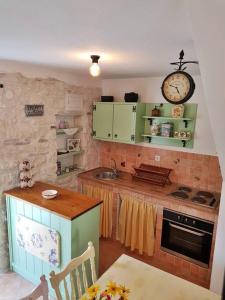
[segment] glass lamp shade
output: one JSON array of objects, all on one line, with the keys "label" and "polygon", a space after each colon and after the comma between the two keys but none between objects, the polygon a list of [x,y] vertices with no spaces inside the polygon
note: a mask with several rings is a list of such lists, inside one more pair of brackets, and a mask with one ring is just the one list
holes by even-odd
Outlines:
[{"label": "glass lamp shade", "polygon": [[99,63],[94,62],[94,64],[93,62],[89,69],[90,74],[95,77],[99,76],[101,72],[100,68],[98,64]]}]

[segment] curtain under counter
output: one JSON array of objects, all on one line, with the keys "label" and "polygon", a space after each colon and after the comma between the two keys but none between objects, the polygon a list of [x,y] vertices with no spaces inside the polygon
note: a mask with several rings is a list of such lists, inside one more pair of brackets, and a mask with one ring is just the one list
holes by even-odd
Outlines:
[{"label": "curtain under counter", "polygon": [[139,254],[147,253],[151,257],[154,253],[155,239],[156,219],[156,215],[157,211],[154,205],[136,197],[125,194],[120,194],[121,202],[120,212],[119,216],[118,233],[119,241],[127,247],[130,247],[131,251],[138,250]]},{"label": "curtain under counter", "polygon": [[112,221],[113,209],[113,192],[107,189],[102,188],[100,187],[87,184],[83,184],[82,187],[82,193],[86,195],[95,199],[99,199],[103,201],[103,204],[100,205],[100,236],[104,237],[105,238],[110,238],[112,237],[113,219]]}]

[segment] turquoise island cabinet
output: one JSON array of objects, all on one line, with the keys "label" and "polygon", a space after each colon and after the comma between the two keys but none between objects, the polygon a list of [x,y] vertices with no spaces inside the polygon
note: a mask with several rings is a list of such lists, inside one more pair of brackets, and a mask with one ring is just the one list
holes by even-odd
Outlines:
[{"label": "turquoise island cabinet", "polygon": [[[86,250],[89,240],[93,242],[96,253],[96,270],[98,274],[99,242],[99,230],[100,208],[101,201],[92,199],[84,195],[41,182],[37,182],[32,188],[25,189],[15,188],[6,192],[8,227],[9,246],[10,258],[10,268],[35,284],[39,283],[40,275],[45,274],[47,279],[51,271],[59,272],[66,266],[71,259],[81,254]],[[57,189],[58,195],[55,199],[47,200],[42,198],[41,191],[51,189]],[[55,243],[57,249],[51,250],[51,242]],[[41,246],[46,241],[45,249],[40,252]],[[50,251],[50,256],[43,253]],[[54,238],[50,241],[48,239],[48,233],[50,238]],[[26,237],[20,238],[24,233]],[[33,249],[34,244],[37,248]]]},{"label": "turquoise island cabinet", "polygon": [[93,137],[96,139],[133,144],[143,141],[142,135],[144,131],[144,119],[142,118],[145,113],[146,108],[146,104],[142,103],[136,103],[114,102],[96,102],[93,106]]}]

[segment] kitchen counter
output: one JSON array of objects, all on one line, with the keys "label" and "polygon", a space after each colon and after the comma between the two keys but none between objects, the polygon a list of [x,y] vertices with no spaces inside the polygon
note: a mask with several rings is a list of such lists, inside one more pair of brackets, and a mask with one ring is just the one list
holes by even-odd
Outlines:
[{"label": "kitchen counter", "polygon": [[[109,169],[100,167],[80,174],[78,176],[81,181],[90,181],[99,184],[114,188],[130,190],[132,193],[136,193],[148,196],[155,202],[165,207],[172,209],[176,207],[178,211],[183,211],[182,207],[190,210],[192,214],[197,216],[200,214],[202,218],[208,219],[213,221],[217,218],[218,212],[218,208],[209,208],[193,203],[189,201],[181,200],[169,195],[171,192],[176,190],[181,184],[172,183],[164,186],[164,187],[151,184],[141,181],[136,180],[132,178],[132,174],[126,172],[120,171],[119,174],[119,178],[112,180],[104,180],[96,179],[95,176],[96,174]],[[219,203],[220,196],[217,192],[216,197]],[[193,192],[198,190],[193,188]]]},{"label": "kitchen counter", "polygon": [[[31,188],[22,189],[18,187],[12,189],[4,192],[7,195],[15,197],[23,200],[30,203],[38,206],[44,209],[54,213],[67,219],[72,220],[78,217],[86,212],[91,209],[102,203],[101,200],[92,199],[82,194],[65,189],[59,187],[54,185],[41,182],[36,182],[34,186]],[[56,198],[48,200],[42,197],[41,192],[45,190],[49,190],[54,189],[58,191],[58,195]]]},{"label": "kitchen counter", "polygon": [[[98,168],[79,174],[79,182],[80,192],[86,186],[98,187],[113,194],[113,201],[112,218],[113,222],[112,231],[112,240],[116,241],[118,238],[118,226],[119,214],[121,202],[121,198],[123,194],[139,199],[143,201],[152,203],[157,208],[157,212],[155,236],[155,249],[154,254],[150,259],[144,255],[143,260],[152,265],[197,284],[208,288],[210,283],[211,269],[212,265],[215,240],[218,214],[218,207],[214,208],[210,208],[199,205],[186,200],[182,200],[169,195],[171,192],[176,190],[180,185],[174,183],[164,186],[164,187],[133,179],[131,173],[121,172],[119,174],[119,178],[112,180],[100,180],[94,177],[96,174],[109,169],[105,168]],[[163,223],[163,217],[164,209],[168,209],[176,212],[185,215],[208,221],[214,224],[212,243],[210,259],[208,267],[204,267],[195,263],[195,262],[185,260],[182,256],[178,256],[163,250],[161,244],[161,239]],[[219,195],[214,193],[219,203]],[[193,194],[198,190],[193,188]]]},{"label": "kitchen counter", "polygon": [[[84,191],[85,186],[96,187],[100,188],[113,194],[113,199],[112,218],[113,222],[112,229],[112,235],[111,239],[114,241],[118,240],[118,226],[119,214],[121,202],[121,198],[123,194],[139,199],[139,200],[151,203],[156,206],[157,212],[155,238],[155,249],[154,254],[150,259],[145,255],[142,260],[156,267],[197,284],[208,288],[210,283],[211,269],[212,265],[217,223],[219,205],[215,208],[205,207],[186,200],[175,198],[169,194],[177,189],[180,185],[173,183],[162,187],[145,182],[136,180],[132,178],[132,174],[120,171],[118,179],[110,180],[100,180],[95,177],[97,173],[108,170],[108,168],[97,168],[80,174],[79,173],[78,179],[79,187],[81,192]],[[164,209],[168,209],[176,212],[185,215],[211,222],[214,224],[212,243],[209,265],[207,268],[191,261],[188,261],[181,256],[175,255],[161,248],[161,240],[163,221],[163,217]],[[214,193],[219,204],[220,195],[215,193]],[[193,188],[192,194],[199,190]]]}]

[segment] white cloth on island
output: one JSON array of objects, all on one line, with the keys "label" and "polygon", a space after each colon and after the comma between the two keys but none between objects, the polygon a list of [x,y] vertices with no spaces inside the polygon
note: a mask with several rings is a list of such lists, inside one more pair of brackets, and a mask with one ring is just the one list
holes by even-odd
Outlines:
[{"label": "white cloth on island", "polygon": [[16,239],[18,246],[22,248],[26,251],[44,261],[45,261],[54,266],[59,266],[60,262],[60,236],[57,231],[32,220],[21,215],[17,215],[16,226]]}]

